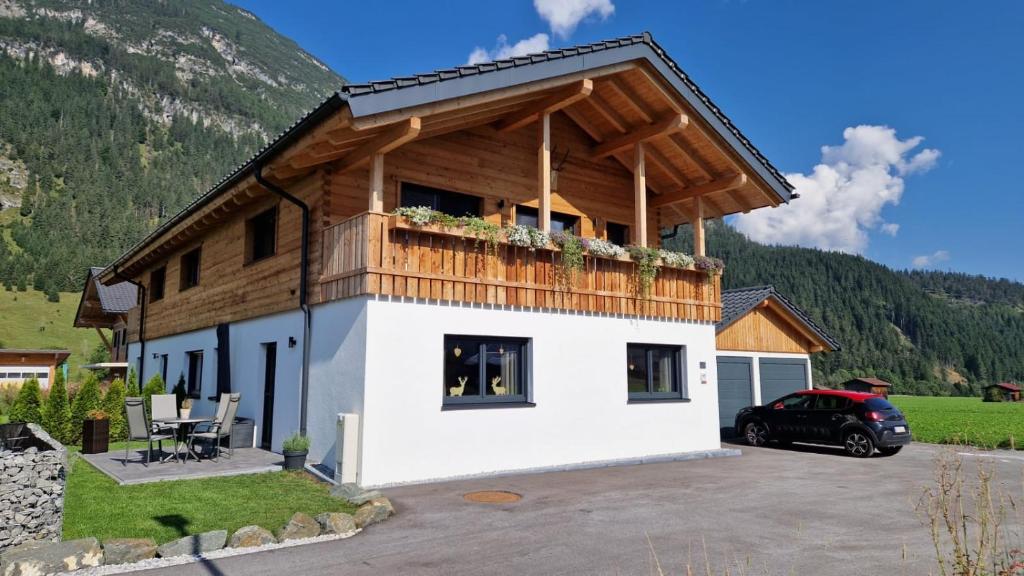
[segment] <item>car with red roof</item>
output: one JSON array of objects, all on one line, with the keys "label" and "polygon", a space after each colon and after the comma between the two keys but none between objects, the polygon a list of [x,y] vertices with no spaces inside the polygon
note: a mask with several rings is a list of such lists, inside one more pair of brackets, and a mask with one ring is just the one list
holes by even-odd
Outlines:
[{"label": "car with red roof", "polygon": [[870,458],[877,452],[884,456],[894,455],[911,442],[910,428],[903,414],[881,395],[841,390],[801,390],[762,405],[743,408],[736,415],[736,428],[751,446],[761,446],[771,442],[786,444],[796,442],[842,446],[850,456]]}]

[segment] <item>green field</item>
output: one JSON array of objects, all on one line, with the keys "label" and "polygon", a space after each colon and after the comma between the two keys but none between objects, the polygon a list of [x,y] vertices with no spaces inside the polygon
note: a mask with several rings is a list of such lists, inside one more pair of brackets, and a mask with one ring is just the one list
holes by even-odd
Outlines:
[{"label": "green field", "polygon": [[984,402],[979,398],[904,396],[890,396],[889,400],[904,412],[916,441],[934,443],[961,443],[990,448],[1012,446],[1024,449],[1024,403]]},{"label": "green field", "polygon": [[89,355],[101,341],[95,330],[72,327],[81,293],[61,293],[59,303],[48,302],[42,292],[30,290],[25,292],[7,291],[0,288],[0,348],[56,348],[69,350],[72,354],[69,360],[69,374],[74,380],[81,364],[85,364]]}]

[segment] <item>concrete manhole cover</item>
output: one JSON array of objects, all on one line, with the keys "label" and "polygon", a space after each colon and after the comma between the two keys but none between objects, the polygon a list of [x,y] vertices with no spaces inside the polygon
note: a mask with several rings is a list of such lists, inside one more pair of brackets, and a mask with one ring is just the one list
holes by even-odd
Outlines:
[{"label": "concrete manhole cover", "polygon": [[508,491],[478,491],[465,494],[464,499],[469,502],[493,504],[518,502],[523,497],[519,494]]}]

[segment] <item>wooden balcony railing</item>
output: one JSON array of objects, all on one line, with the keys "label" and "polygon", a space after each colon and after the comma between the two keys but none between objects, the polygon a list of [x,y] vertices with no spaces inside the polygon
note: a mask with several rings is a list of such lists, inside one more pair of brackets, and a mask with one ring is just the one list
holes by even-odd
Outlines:
[{"label": "wooden balcony railing", "polygon": [[320,280],[321,302],[371,294],[489,304],[717,322],[721,316],[720,276],[709,279],[705,271],[662,267],[645,298],[637,294],[635,276],[636,264],[627,258],[620,259],[586,256],[584,270],[578,273],[572,286],[564,287],[555,279],[561,264],[561,252],[556,249],[531,250],[502,242],[493,251],[487,249],[486,243],[458,229],[444,229],[434,226],[417,227],[396,216],[372,212],[359,215],[324,230],[322,275]]}]

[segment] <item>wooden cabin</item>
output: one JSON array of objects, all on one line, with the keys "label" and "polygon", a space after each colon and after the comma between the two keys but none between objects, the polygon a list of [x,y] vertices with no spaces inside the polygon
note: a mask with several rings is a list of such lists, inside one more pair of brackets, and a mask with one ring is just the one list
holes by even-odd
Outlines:
[{"label": "wooden cabin", "polygon": [[111,377],[125,378],[128,366],[128,315],[138,304],[137,286],[127,281],[114,282],[108,285],[101,282],[98,276],[104,269],[94,267],[88,271],[74,322],[74,327],[95,329],[109,352],[109,361],[81,366],[87,369],[106,371]]},{"label": "wooden cabin", "polygon": [[[128,312],[129,361],[138,362],[144,380],[163,371],[170,382],[183,378],[200,411],[211,409],[217,392],[241,391],[240,413],[259,423],[258,445],[275,450],[296,429],[312,438],[311,457],[339,470],[339,477],[371,485],[589,462],[719,450],[713,388],[699,386],[715,356],[715,325],[722,317],[720,274],[704,256],[703,220],[788,203],[790,184],[648,34],[515,58],[343,87],[244,165],[98,273],[102,284],[138,283],[140,304]],[[689,267],[660,266],[647,291],[631,257],[592,249],[564,266],[560,247],[515,244],[501,228],[517,225],[642,248],[659,248],[661,231],[679,224],[692,225],[697,262]],[[393,213],[399,207],[427,207],[448,216],[439,223],[421,225]],[[337,438],[339,412],[360,420],[343,443]],[[551,443],[564,435],[567,417],[576,422],[573,438]]]},{"label": "wooden cabin", "polygon": [[993,400],[998,398],[1006,402],[1017,402],[1021,401],[1022,396],[1021,394],[1022,390],[1020,386],[1015,383],[998,383],[987,386],[984,390],[984,398],[987,400]]},{"label": "wooden cabin", "polygon": [[55,377],[58,370],[64,370],[66,366],[66,361],[70,354],[68,350],[52,349],[0,349],[0,385],[20,385],[25,381],[34,378],[38,381],[42,389],[48,389]]},{"label": "wooden cabin", "polygon": [[876,394],[887,397],[893,385],[886,381],[877,378],[859,377],[844,382],[842,386],[846,390]]}]

